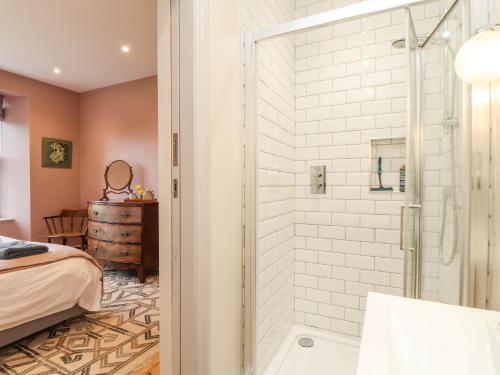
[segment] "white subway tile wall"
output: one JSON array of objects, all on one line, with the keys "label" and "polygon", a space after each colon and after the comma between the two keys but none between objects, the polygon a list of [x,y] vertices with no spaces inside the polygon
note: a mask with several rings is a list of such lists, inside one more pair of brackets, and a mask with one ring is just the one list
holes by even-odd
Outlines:
[{"label": "white subway tile wall", "polygon": [[[257,88],[258,92],[257,113],[257,141],[258,145],[257,166],[257,203],[256,288],[256,370],[260,374],[280,346],[294,324],[294,202],[295,180],[294,165],[295,153],[295,37],[288,37],[261,44],[258,50],[258,59]],[[295,2],[291,0],[260,1],[256,0],[242,0],[242,32],[264,28],[294,19]],[[313,85],[310,90],[322,90]]]},{"label": "white subway tile wall", "polygon": [[[383,162],[383,171],[387,171],[387,183],[395,188],[394,192],[370,192],[370,168],[369,151],[371,138],[393,138],[406,136],[406,87],[405,76],[406,56],[403,50],[396,50],[391,45],[392,41],[404,37],[404,11],[395,11],[340,24],[301,34],[296,37],[296,67],[295,208],[295,322],[354,336],[360,336],[367,294],[371,291],[402,295],[403,287],[403,254],[399,247],[400,206],[404,200],[404,193],[398,192],[399,169],[405,162],[403,158],[393,156],[394,150],[378,150],[379,155],[388,157]],[[429,4],[412,9],[418,33],[430,32],[439,20],[439,5]],[[358,1],[328,1],[302,0],[296,2],[298,17],[351,4]],[[309,193],[309,168],[313,165],[327,165],[327,194],[315,195]],[[404,154],[404,147],[395,151]]]},{"label": "white subway tile wall", "polygon": [[[299,34],[259,43],[257,75],[257,195],[256,363],[258,374],[266,367],[294,323],[298,323],[353,336],[361,335],[367,293],[371,291],[401,295],[403,286],[403,253],[399,248],[400,206],[404,199],[404,192],[370,192],[370,141],[375,138],[406,138],[406,60],[404,51],[392,48],[391,41],[404,37],[404,11],[395,11]],[[442,209],[439,203],[441,181],[449,181],[450,170],[444,154],[450,147],[443,138],[439,125],[440,82],[442,65],[437,57],[430,57],[427,67],[425,108],[427,125],[425,175],[428,180],[436,179],[436,184],[429,183],[425,193],[424,296],[436,300],[439,294],[449,293],[454,275],[448,275],[448,286],[439,286],[438,277],[441,273],[437,248],[439,234],[436,230]],[[355,0],[284,0],[278,1],[242,0],[243,31],[256,30],[289,20],[359,2]],[[444,7],[438,2],[412,8],[418,34],[428,33],[437,23]],[[326,195],[310,194],[309,172],[312,165],[326,165]],[[388,170],[388,185],[398,187],[399,169],[404,162],[402,158],[392,156],[393,150],[380,150],[381,155],[387,155],[383,170]],[[402,146],[397,152],[405,154]]]}]

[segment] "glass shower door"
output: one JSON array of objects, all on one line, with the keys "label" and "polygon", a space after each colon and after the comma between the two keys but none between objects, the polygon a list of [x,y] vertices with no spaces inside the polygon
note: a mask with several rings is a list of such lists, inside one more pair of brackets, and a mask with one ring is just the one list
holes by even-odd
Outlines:
[{"label": "glass shower door", "polygon": [[464,177],[462,171],[466,161],[464,157],[464,135],[462,123],[462,85],[455,73],[454,66],[455,55],[462,42],[461,2],[455,2],[428,38],[419,46],[410,11],[406,15],[406,51],[408,60],[407,77],[407,154],[406,177],[406,199],[402,211],[401,248],[405,254],[404,293],[406,297],[417,298],[455,304],[460,304],[462,265],[462,256],[465,246],[464,233],[467,226],[464,211]]},{"label": "glass shower door", "polygon": [[455,72],[454,65],[456,53],[462,43],[462,21],[461,2],[457,2],[449,10],[435,31],[422,46],[422,95],[422,118],[420,122],[422,139],[422,170],[421,251],[421,266],[419,298],[453,304],[460,304],[463,254],[465,246],[465,231],[468,226],[464,208],[464,169],[467,162],[464,157],[464,138],[462,115],[463,104],[462,95],[462,84]]},{"label": "glass shower door", "polygon": [[407,74],[407,134],[406,145],[407,153],[405,173],[406,183],[405,203],[401,208],[400,248],[404,251],[404,293],[405,297],[417,298],[419,286],[418,280],[419,270],[419,244],[420,238],[419,234],[420,220],[420,138],[419,115],[418,68],[419,52],[418,41],[410,9],[406,9],[406,34]]}]

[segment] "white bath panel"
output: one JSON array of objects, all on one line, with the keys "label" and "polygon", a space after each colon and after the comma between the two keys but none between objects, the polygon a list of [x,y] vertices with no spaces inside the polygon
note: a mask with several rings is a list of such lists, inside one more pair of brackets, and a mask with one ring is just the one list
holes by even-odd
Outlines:
[{"label": "white bath panel", "polygon": [[[264,375],[330,375],[334,374],[345,375],[355,375],[356,371],[359,349],[359,340],[354,338],[342,336],[321,331],[302,326],[296,326],[292,330],[272,361]],[[308,347],[304,347],[299,344],[299,340],[306,337],[313,340],[313,345]]]}]

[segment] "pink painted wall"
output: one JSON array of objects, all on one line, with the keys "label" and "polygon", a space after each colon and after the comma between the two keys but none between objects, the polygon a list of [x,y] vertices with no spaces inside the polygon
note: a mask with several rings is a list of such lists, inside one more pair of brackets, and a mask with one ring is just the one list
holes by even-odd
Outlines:
[{"label": "pink painted wall", "polygon": [[128,162],[133,168],[135,178],[133,182],[139,182],[157,192],[158,188],[158,146],[157,123],[158,114],[157,109],[157,77],[153,76],[83,93],[80,97],[80,143],[82,151],[81,156],[81,199],[83,204],[88,200],[95,200],[101,197],[104,184],[104,173],[106,165],[117,159],[122,159]]},{"label": "pink painted wall", "polygon": [[[42,217],[57,213],[64,208],[79,208],[81,203],[80,196],[80,166],[79,117],[79,94],[74,92],[0,70],[0,91],[11,95],[24,96],[29,100],[29,109],[28,120],[29,124],[30,176],[30,185],[31,239],[36,240],[45,240],[46,230]],[[43,137],[49,137],[73,140],[73,167],[69,169],[41,168],[41,143]],[[0,224],[0,234],[2,234],[2,228]]]},{"label": "pink painted wall", "polygon": [[[24,175],[18,175],[15,179],[19,185],[15,193],[11,191],[8,202],[2,206],[7,210],[0,215],[15,217],[15,222],[0,222],[0,235],[44,241],[47,233],[42,217],[59,213],[62,209],[85,208],[88,200],[100,199],[104,182],[103,176],[106,165],[117,159],[124,159],[133,166],[135,181],[158,192],[157,101],[157,83],[156,76],[137,80],[80,94],[0,70],[0,93],[8,96],[13,104],[17,103],[17,111],[11,111],[8,139],[9,148],[7,154],[17,160],[8,168],[7,174],[17,173],[15,165],[22,169],[22,158],[24,154]],[[43,137],[67,139],[73,141],[73,164],[72,169],[41,168],[41,143]],[[15,145],[15,151],[10,148]]]}]

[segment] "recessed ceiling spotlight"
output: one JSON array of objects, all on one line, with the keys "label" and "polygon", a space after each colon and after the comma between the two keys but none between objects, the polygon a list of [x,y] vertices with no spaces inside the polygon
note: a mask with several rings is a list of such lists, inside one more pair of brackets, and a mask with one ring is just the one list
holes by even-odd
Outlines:
[{"label": "recessed ceiling spotlight", "polygon": [[124,45],[121,47],[121,51],[124,53],[129,53],[130,51],[130,47],[128,45]]},{"label": "recessed ceiling spotlight", "polygon": [[61,72],[61,70],[57,67],[56,66],[53,70],[53,73],[56,74],[60,74]]}]

